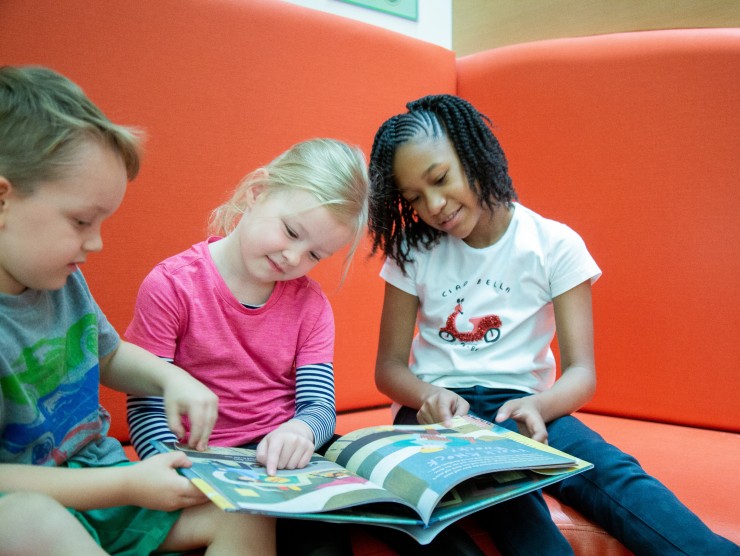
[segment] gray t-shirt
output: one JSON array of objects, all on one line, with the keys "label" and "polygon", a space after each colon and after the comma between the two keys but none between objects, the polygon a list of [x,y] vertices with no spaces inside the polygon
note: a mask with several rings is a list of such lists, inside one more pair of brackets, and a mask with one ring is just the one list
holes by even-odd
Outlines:
[{"label": "gray t-shirt", "polygon": [[27,290],[19,295],[0,294],[0,462],[55,466],[72,460],[90,466],[110,465],[127,459],[119,442],[107,435],[111,417],[99,403],[99,359],[109,354],[119,345],[120,339],[94,300],[80,271],[73,273],[62,289],[54,291]]}]

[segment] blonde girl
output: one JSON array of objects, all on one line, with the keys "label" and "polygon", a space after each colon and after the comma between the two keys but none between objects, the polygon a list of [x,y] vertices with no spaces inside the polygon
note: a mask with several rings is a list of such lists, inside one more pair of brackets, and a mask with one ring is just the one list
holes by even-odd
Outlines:
[{"label": "blonde girl", "polygon": [[[257,459],[271,476],[279,469],[305,468],[313,452],[333,435],[336,420],[333,373],[334,321],[331,307],[319,285],[306,274],[320,261],[346,249],[345,273],[367,224],[367,177],[364,157],[358,149],[333,139],[315,139],[296,144],[269,164],[248,174],[227,203],[213,211],[209,238],[158,264],[144,280],[137,298],[134,317],[125,334],[130,341],[187,370],[219,395],[219,414],[209,440],[214,445],[233,446],[257,445]],[[142,459],[153,455],[151,440],[173,441],[177,437],[168,429],[161,398],[129,397],[128,416],[133,444]]]}]

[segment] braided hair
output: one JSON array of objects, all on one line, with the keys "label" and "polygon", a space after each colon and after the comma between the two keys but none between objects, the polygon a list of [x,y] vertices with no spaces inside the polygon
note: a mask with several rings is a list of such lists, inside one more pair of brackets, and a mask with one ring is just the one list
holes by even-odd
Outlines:
[{"label": "braided hair", "polygon": [[424,138],[448,138],[454,147],[469,185],[483,206],[491,210],[500,205],[510,206],[517,199],[508,170],[508,164],[502,148],[491,129],[492,121],[463,98],[450,95],[430,95],[408,103],[406,107],[408,112],[394,116],[382,124],[375,136],[370,157],[370,174],[371,184],[369,230],[372,240],[372,255],[379,251],[396,262],[404,272],[405,264],[411,262],[410,251],[421,246],[427,250],[437,243],[444,233],[426,224],[399,192],[393,171],[393,163],[396,150],[403,143]]}]

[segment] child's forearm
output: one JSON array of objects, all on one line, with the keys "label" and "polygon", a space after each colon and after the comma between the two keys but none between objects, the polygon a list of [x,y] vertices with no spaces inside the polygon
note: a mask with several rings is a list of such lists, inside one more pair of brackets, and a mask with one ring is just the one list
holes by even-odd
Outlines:
[{"label": "child's forearm", "polygon": [[418,410],[423,405],[424,401],[436,393],[438,388],[416,377],[407,365],[390,361],[386,361],[377,365],[375,378],[378,389],[397,403]]},{"label": "child's forearm", "polygon": [[549,390],[535,395],[543,420],[547,423],[559,417],[571,414],[579,409],[592,398],[595,391],[596,379],[592,368],[573,366],[565,370],[562,375]]},{"label": "child's forearm", "polygon": [[82,510],[126,505],[134,503],[127,494],[130,490],[127,486],[127,467],[113,467],[77,469],[16,464],[0,464],[0,492],[29,491],[43,493],[55,499],[66,507]]},{"label": "child's forearm", "polygon": [[336,425],[336,411],[334,405],[315,403],[313,404],[306,404],[296,411],[296,415],[292,421],[296,421],[306,426],[311,433],[311,439],[317,449],[328,441],[334,433]]},{"label": "child's forearm", "polygon": [[147,396],[143,397],[127,396],[127,417],[131,443],[140,459],[145,459],[159,453],[152,442],[154,440],[165,442],[176,442],[179,438],[169,429],[163,398],[159,396]]},{"label": "child's forearm", "polygon": [[318,448],[331,438],[334,433],[336,425],[336,412],[334,386],[333,365],[328,363],[299,366],[296,370],[296,410],[294,418],[301,421],[311,429],[314,446]]},{"label": "child's forearm", "polygon": [[101,359],[101,383],[113,389],[135,395],[149,395],[162,396],[169,381],[184,379],[194,380],[187,372],[172,364],[131,343],[122,341],[117,349],[111,354],[105,358]]}]

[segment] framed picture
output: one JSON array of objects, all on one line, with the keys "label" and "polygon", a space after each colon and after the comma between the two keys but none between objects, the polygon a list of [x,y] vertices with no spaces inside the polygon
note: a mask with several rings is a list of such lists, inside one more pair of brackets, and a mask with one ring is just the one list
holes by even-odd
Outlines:
[{"label": "framed picture", "polygon": [[418,0],[337,0],[342,2],[355,5],[382,12],[409,20],[418,21]]}]

